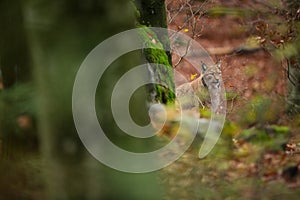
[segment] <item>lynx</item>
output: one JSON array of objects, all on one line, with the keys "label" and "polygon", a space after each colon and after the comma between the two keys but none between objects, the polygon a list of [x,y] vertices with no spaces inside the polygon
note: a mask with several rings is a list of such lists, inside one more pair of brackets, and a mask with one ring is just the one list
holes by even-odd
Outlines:
[{"label": "lynx", "polygon": [[180,104],[181,108],[181,109],[185,110],[199,107],[201,102],[198,96],[197,95],[201,90],[207,88],[210,90],[218,90],[220,86],[221,76],[221,64],[219,63],[216,64],[208,67],[205,63],[202,63],[201,72],[201,76],[190,82],[186,83],[183,84],[176,88],[176,96]]},{"label": "lynx", "polygon": [[[176,93],[177,101],[175,107],[169,106],[164,107],[163,105],[159,104],[154,105],[149,113],[152,125],[155,130],[159,130],[158,135],[172,138],[177,133],[178,129],[178,122],[182,122],[181,124],[184,128],[181,130],[184,132],[194,130],[196,125],[199,124],[199,129],[197,130],[197,134],[205,134],[208,127],[209,120],[204,118],[200,118],[200,114],[198,108],[201,102],[197,95],[201,90],[205,90],[209,89],[213,93],[214,103],[218,105],[220,104],[219,96],[221,81],[221,76],[220,63],[213,65],[209,67],[206,64],[202,63],[201,69],[202,73],[200,77],[190,82],[182,84],[176,89]],[[178,109],[180,105],[181,109]],[[178,111],[182,110],[183,112]]]}]

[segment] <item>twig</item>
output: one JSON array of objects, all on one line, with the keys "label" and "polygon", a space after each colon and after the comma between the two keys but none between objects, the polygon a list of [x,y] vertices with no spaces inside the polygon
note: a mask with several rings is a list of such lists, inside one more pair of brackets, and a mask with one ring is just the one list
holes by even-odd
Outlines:
[{"label": "twig", "polygon": [[188,42],[187,46],[186,47],[185,53],[182,55],[180,55],[180,57],[178,61],[174,66],[175,69],[178,65],[179,65],[182,60],[187,54],[189,51],[190,47],[190,43],[192,39],[191,38]]}]

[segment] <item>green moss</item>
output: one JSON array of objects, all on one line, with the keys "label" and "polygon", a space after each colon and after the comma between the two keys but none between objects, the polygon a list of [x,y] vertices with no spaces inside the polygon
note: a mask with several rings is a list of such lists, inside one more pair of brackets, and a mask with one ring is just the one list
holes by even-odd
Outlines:
[{"label": "green moss", "polygon": [[264,142],[268,140],[270,140],[270,138],[268,134],[263,130],[262,129],[250,128],[245,130],[240,134],[239,138],[245,140],[252,142]]},{"label": "green moss", "polygon": [[[175,93],[174,95],[175,88],[174,81],[174,77],[172,69],[172,65],[169,62],[169,58],[163,47],[163,44],[159,40],[154,32],[149,28],[145,26],[140,26],[139,34],[142,40],[147,48],[143,49],[144,54],[146,58],[149,63],[153,63],[154,73],[154,78],[157,83],[161,83],[161,85],[156,85],[155,87],[157,95],[156,94],[155,101],[163,103],[170,104],[175,102]],[[162,64],[165,67],[157,67]]]},{"label": "green moss", "polygon": [[276,133],[281,134],[286,134],[290,132],[290,128],[286,126],[283,126],[273,125],[269,127]]}]

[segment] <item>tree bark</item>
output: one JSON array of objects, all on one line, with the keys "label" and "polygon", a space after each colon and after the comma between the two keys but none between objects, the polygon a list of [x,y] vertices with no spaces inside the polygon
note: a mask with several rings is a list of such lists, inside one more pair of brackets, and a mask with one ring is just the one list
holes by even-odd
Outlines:
[{"label": "tree bark", "polygon": [[288,68],[288,112],[291,114],[299,114],[300,112],[300,59],[289,59]]}]

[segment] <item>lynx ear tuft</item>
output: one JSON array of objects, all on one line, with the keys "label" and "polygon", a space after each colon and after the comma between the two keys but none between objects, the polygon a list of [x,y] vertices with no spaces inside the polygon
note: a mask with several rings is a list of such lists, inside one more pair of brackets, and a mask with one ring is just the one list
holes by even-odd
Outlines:
[{"label": "lynx ear tuft", "polygon": [[202,70],[205,71],[207,70],[207,67],[205,63],[202,63]]},{"label": "lynx ear tuft", "polygon": [[220,70],[221,68],[221,61],[218,61],[217,66]]}]

